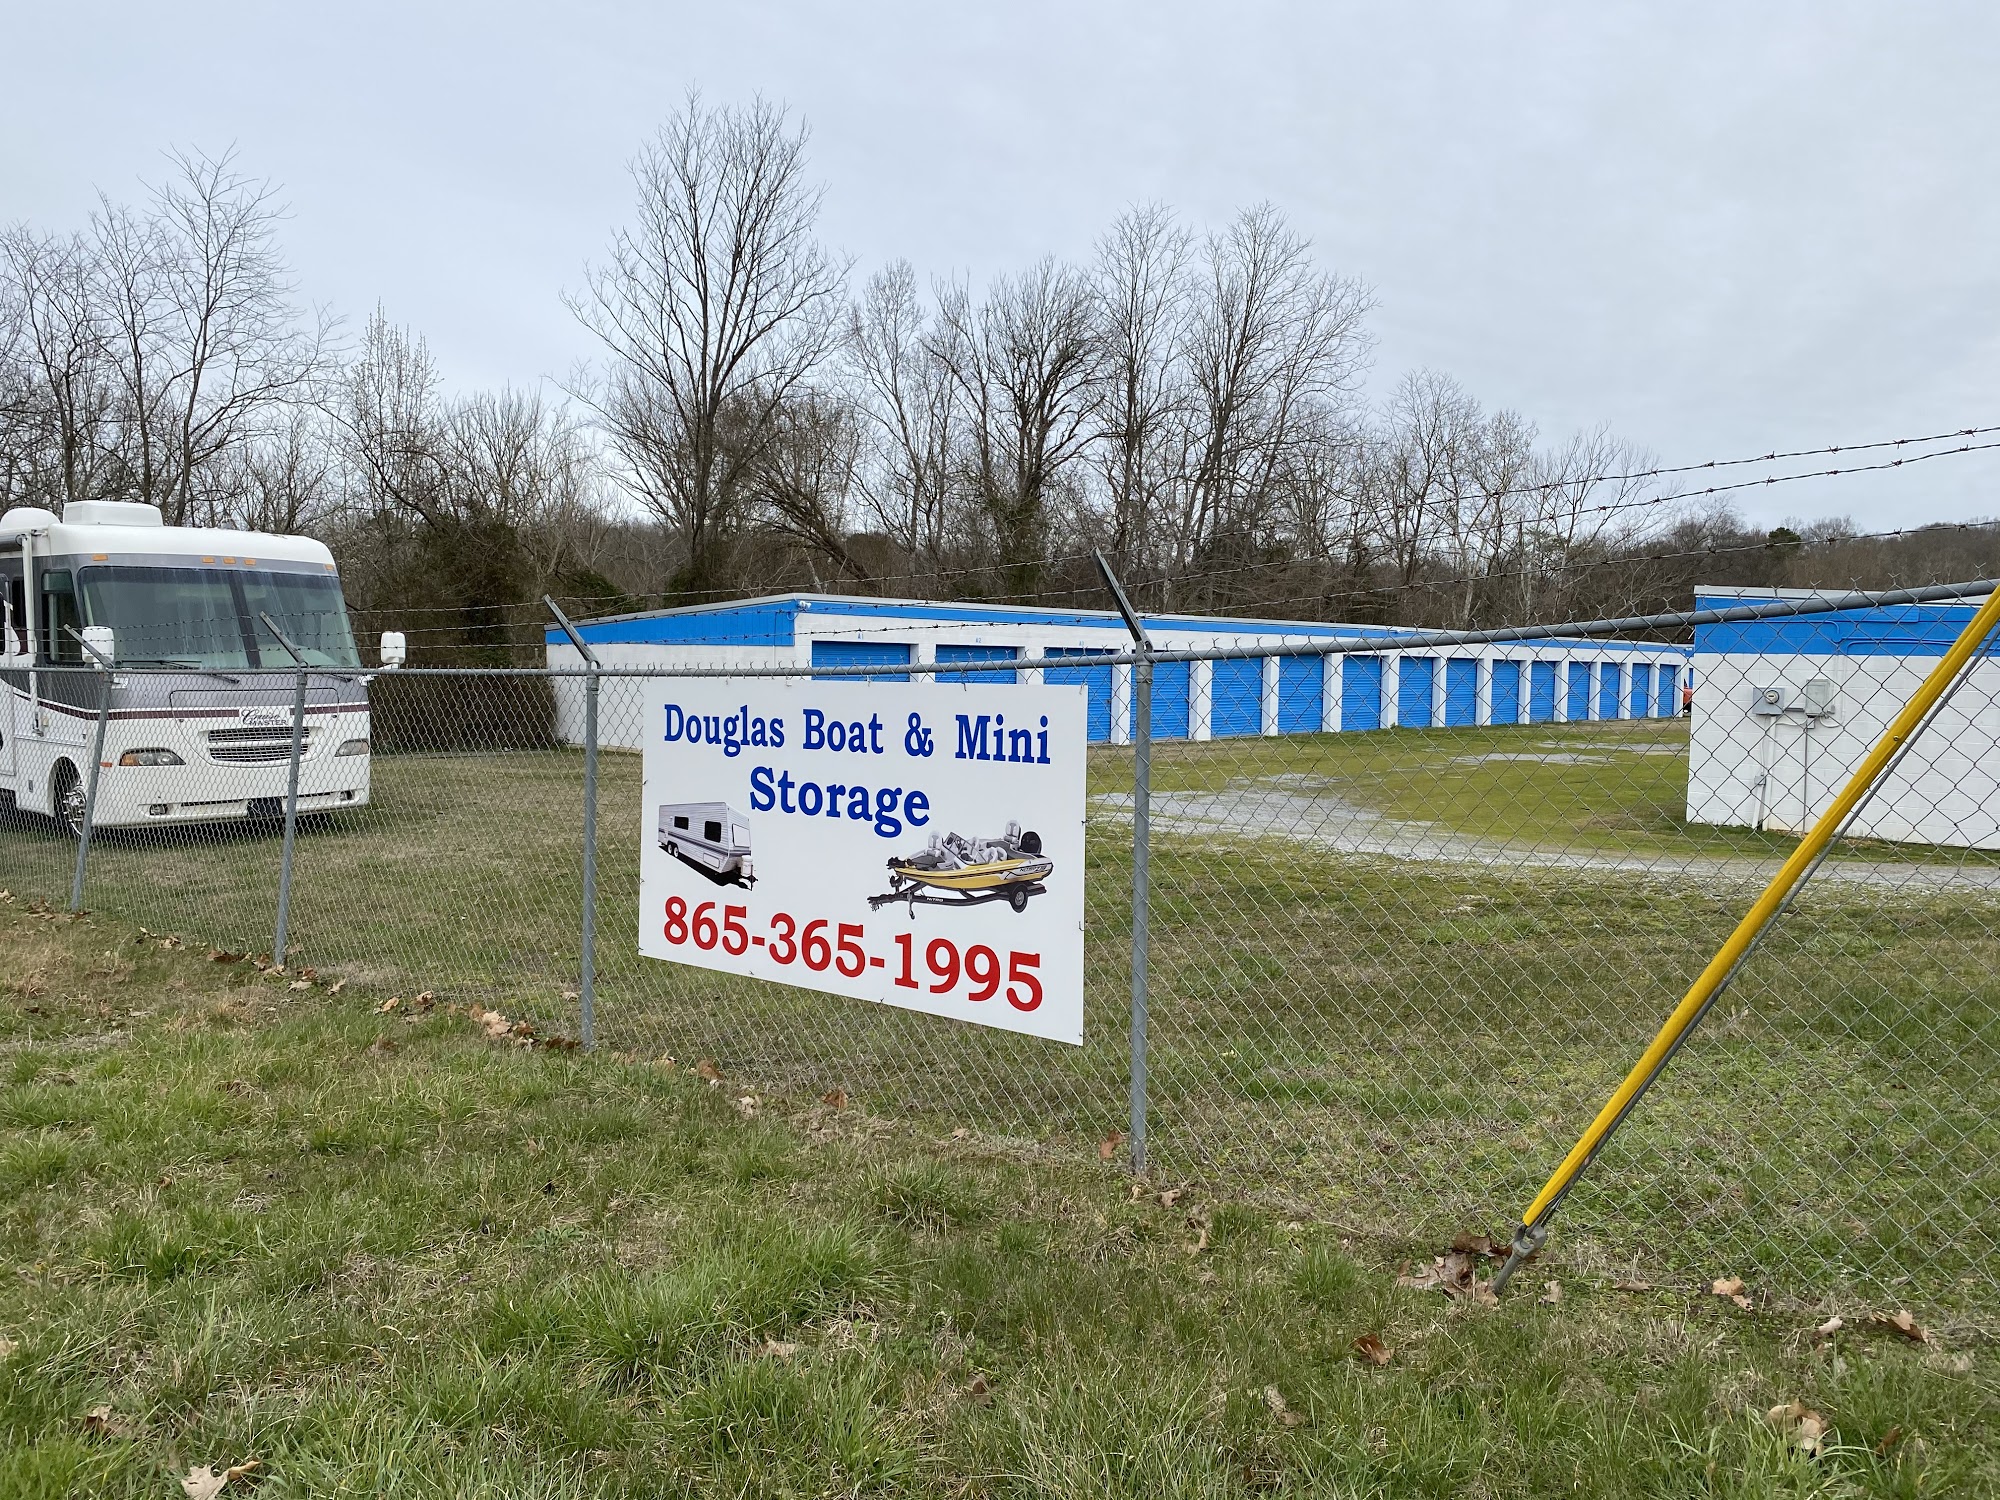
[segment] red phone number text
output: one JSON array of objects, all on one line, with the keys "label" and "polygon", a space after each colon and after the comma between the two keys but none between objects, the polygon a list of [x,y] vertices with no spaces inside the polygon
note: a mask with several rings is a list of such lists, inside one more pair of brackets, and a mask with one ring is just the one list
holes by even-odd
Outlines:
[{"label": "red phone number text", "polygon": [[[889,968],[887,959],[866,951],[864,924],[815,919],[801,926],[791,914],[776,911],[769,919],[770,936],[749,932],[746,907],[703,901],[691,910],[683,897],[673,896],[665,904],[664,937],[675,946],[691,943],[698,949],[740,956],[759,946],[779,966],[800,962],[813,973],[832,969],[846,978],[859,978],[871,968]],[[967,1001],[984,1003],[1002,992],[1016,1010],[1031,1012],[1043,1002],[1038,953],[1009,950],[1004,967],[998,950],[980,943],[962,949],[948,938],[935,937],[922,947],[923,976],[917,972],[917,943],[914,935],[904,931],[893,938],[899,958],[893,984],[947,995],[965,984]]]}]

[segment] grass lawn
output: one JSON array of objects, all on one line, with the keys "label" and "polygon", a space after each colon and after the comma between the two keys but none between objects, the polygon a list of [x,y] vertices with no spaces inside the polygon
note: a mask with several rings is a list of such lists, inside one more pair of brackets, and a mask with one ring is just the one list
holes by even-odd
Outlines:
[{"label": "grass lawn", "polygon": [[[1945,1327],[1916,1345],[1869,1320],[1891,1304],[1840,1303],[1841,1330],[1815,1334],[1827,1311],[1775,1308],[1753,1278],[1749,1311],[1700,1289],[1621,1290],[1558,1272],[1560,1300],[1538,1301],[1551,1270],[1531,1266],[1499,1309],[1401,1287],[1324,1223],[1197,1187],[1166,1203],[1164,1179],[1136,1190],[1092,1149],[1031,1149],[969,1115],[932,1119],[782,1095],[651,1063],[509,1045],[444,1007],[405,1021],[366,974],[305,988],[138,934],[128,921],[40,915],[0,902],[0,1341],[0,1495],[164,1497],[193,1465],[261,1462],[228,1496],[1052,1495],[1161,1497],[1290,1494],[1397,1497],[1970,1495],[2000,1491],[2000,1400],[1990,1347]],[[1809,1456],[1781,1407],[1797,1400],[1831,1425],[1825,1449]]]},{"label": "grass lawn", "polygon": [[[1155,1172],[1338,1228],[1386,1266],[1466,1229],[1498,1229],[1520,1211],[1732,925],[1747,898],[1741,887],[1578,870],[1489,869],[1332,854],[1279,839],[1163,836],[1155,845],[1150,1069]],[[1829,886],[1799,902],[1561,1214],[1549,1255],[1570,1274],[1699,1280],[1738,1269],[1801,1307],[1832,1296],[1906,1300],[1955,1326],[2000,1333],[1990,1282],[2000,1220],[2000,906],[1988,895]],[[603,1048],[642,1057],[713,1058],[768,1098],[805,1106],[837,1086],[873,1114],[934,1134],[972,1125],[1036,1159],[1081,1156],[1125,1119],[1129,834],[1114,816],[1092,822],[1087,877],[1085,1046],[1078,1049],[640,959],[633,944],[641,812],[636,757],[607,756],[602,780],[598,1027]],[[293,915],[296,957],[378,994],[478,1001],[574,1034],[578,935],[580,756],[549,753],[380,757],[371,807],[301,837]],[[1708,839],[1676,830],[1682,759],[1592,746],[1677,747],[1677,722],[1302,737],[1161,748],[1160,785],[1195,791],[1284,774],[1326,778],[1350,800],[1466,832],[1572,848]],[[269,950],[279,841],[254,830],[180,842],[109,835],[92,852],[89,905],[115,918],[240,952]],[[0,888],[61,902],[73,848],[30,826],[0,829]],[[1573,763],[1479,759],[1544,741],[1596,759]],[[1098,789],[1117,789],[1127,752],[1101,752],[1092,769]]]}]

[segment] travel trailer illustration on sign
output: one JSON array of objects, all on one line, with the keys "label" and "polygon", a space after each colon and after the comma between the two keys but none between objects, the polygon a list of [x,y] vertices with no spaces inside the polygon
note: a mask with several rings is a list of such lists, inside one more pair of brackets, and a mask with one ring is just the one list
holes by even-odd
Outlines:
[{"label": "travel trailer illustration on sign", "polygon": [[660,805],[658,812],[659,847],[717,884],[732,884],[748,889],[756,884],[750,842],[751,834],[747,818],[723,802],[708,801]]},{"label": "travel trailer illustration on sign", "polygon": [[954,832],[932,837],[926,847],[914,855],[889,859],[891,891],[868,898],[871,910],[902,901],[913,915],[916,904],[963,906],[1005,900],[1016,913],[1025,911],[1030,897],[1046,893],[1044,882],[1053,870],[1053,862],[1044,856],[1041,835],[1031,830],[1024,833],[1019,822],[1011,822],[998,839],[968,838]]}]

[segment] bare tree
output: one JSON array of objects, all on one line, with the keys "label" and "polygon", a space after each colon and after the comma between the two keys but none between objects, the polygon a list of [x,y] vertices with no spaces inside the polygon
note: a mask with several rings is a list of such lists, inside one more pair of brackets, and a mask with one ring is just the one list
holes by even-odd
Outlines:
[{"label": "bare tree", "polygon": [[1188,268],[1193,237],[1164,205],[1150,204],[1125,210],[1098,243],[1094,278],[1102,371],[1096,452],[1108,512],[1106,541],[1112,558],[1127,571],[1155,564],[1153,527],[1182,464],[1182,439],[1191,391],[1184,360],[1190,331]]},{"label": "bare tree", "polygon": [[965,467],[977,513],[995,550],[1006,591],[1018,597],[1033,593],[1051,530],[1052,511],[1068,468],[1089,440],[1087,422],[1096,398],[1095,306],[1091,286],[1078,271],[1046,258],[1021,276],[998,278],[983,303],[975,305],[965,287],[948,287],[940,297],[940,335],[935,346],[964,401],[968,423]]},{"label": "bare tree", "polygon": [[745,109],[708,109],[694,95],[632,164],[639,199],[636,226],[616,233],[608,262],[590,272],[586,294],[569,300],[573,312],[603,345],[611,361],[602,383],[584,394],[602,418],[635,496],[681,536],[687,560],[675,585],[694,592],[722,586],[727,545],[743,501],[746,466],[756,461],[788,400],[836,346],[841,330],[845,267],[813,239],[822,193],[806,181],[805,133],[790,129],[784,111],[760,100]]},{"label": "bare tree", "polygon": [[218,524],[229,519],[227,490],[219,480],[231,454],[282,428],[287,408],[312,400],[326,368],[332,321],[323,314],[309,324],[296,303],[287,268],[275,242],[283,212],[271,184],[250,179],[236,169],[233,154],[176,153],[173,179],[154,193],[151,212],[143,218],[104,199],[95,220],[98,316],[104,321],[104,346],[120,387],[124,452],[131,496],[160,504],[172,524]]},{"label": "bare tree", "polygon": [[118,486],[113,387],[108,370],[102,327],[96,309],[92,250],[84,237],[40,234],[22,225],[0,237],[0,264],[10,285],[17,354],[7,443],[15,493],[51,507],[116,492]]},{"label": "bare tree", "polygon": [[857,405],[868,425],[870,462],[861,464],[855,477],[865,507],[906,559],[905,576],[914,579],[921,569],[935,570],[946,558],[959,430],[958,393],[949,366],[939,357],[936,334],[921,304],[913,270],[906,261],[896,261],[870,279],[849,319],[847,371],[857,390]]},{"label": "bare tree", "polygon": [[1269,205],[1244,211],[1226,233],[1209,238],[1202,294],[1194,307],[1187,360],[1194,394],[1188,436],[1188,470],[1176,538],[1184,572],[1241,555],[1265,518],[1284,453],[1312,406],[1344,406],[1365,365],[1369,345],[1360,323],[1373,301],[1361,283],[1317,271],[1311,260],[1308,240],[1291,230]]}]

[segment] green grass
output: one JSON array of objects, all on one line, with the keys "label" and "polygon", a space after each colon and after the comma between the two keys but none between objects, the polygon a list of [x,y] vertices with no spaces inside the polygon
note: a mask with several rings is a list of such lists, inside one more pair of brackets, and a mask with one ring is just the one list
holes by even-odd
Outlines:
[{"label": "green grass", "polygon": [[[1385,1265],[1465,1228],[1498,1228],[1521,1210],[1736,920],[1743,887],[1582,871],[1492,870],[1331,855],[1281,840],[1167,835],[1155,843],[1150,1073],[1154,1172],[1337,1226]],[[1578,1274],[1697,1277],[1731,1267],[1803,1305],[1828,1295],[1907,1299],[1963,1324],[2000,1329],[1987,1288],[2000,1237],[2000,908],[1984,896],[1829,887],[1801,900],[1561,1213],[1549,1254]],[[1074,1049],[640,959],[632,946],[641,812],[635,757],[604,759],[597,1029],[604,1048],[635,1058],[714,1059],[768,1097],[807,1103],[838,1087],[879,1117],[992,1131],[1024,1160],[1085,1153],[1125,1120],[1129,835],[1112,815],[1093,821],[1087,858],[1086,1045]],[[580,860],[578,756],[563,753],[379,758],[370,808],[302,835],[293,912],[295,958],[376,994],[476,1000],[573,1034]],[[1672,840],[1684,767],[1674,756],[1611,755],[1603,764],[1459,763],[1517,732],[1575,748],[1616,738],[1678,744],[1678,724],[1312,737],[1161,749],[1158,784],[1186,792],[1287,773],[1335,779],[1350,800],[1497,838]],[[199,842],[107,837],[93,851],[89,904],[151,928],[242,952],[269,948],[279,844],[270,834],[239,833]],[[24,825],[0,831],[0,887],[61,899],[71,846]],[[1118,787],[1124,752],[1097,754],[1097,788]],[[907,1183],[916,1220],[942,1210]]]},{"label": "green grass", "polygon": [[[0,1495],[158,1497],[193,1465],[261,1460],[260,1496],[475,1497],[722,1495],[1542,1497],[1971,1495],[2000,1487],[2000,1400],[1988,1348],[1949,1330],[1913,1346],[1869,1324],[1870,1304],[1842,1303],[1848,1328],[1817,1339],[1818,1312],[1739,1309],[1696,1288],[1622,1292],[1564,1276],[1560,1303],[1535,1300],[1550,1272],[1534,1266],[1497,1310],[1401,1288],[1322,1223],[1196,1189],[1168,1206],[1087,1149],[1029,1154],[968,1118],[964,1136],[875,1111],[767,1099],[747,1118],[734,1079],[713,1088],[685,1069],[493,1043],[461,1014],[384,1015],[368,982],[305,990],[107,920],[35,916],[0,907],[0,1418]],[[1795,1399],[1827,1417],[1834,1441],[1817,1459],[1800,1453],[1764,1412]],[[1394,1353],[1379,1369],[1352,1347],[1372,1334]]]}]

